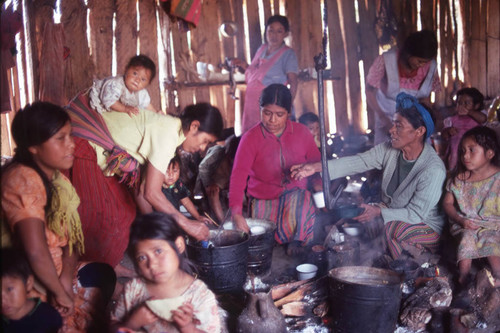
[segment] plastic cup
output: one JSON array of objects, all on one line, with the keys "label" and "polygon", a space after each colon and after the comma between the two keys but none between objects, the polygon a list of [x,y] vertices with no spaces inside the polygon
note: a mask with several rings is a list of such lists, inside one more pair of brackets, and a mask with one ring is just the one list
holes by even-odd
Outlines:
[{"label": "plastic cup", "polygon": [[296,270],[298,275],[298,279],[301,280],[305,280],[310,279],[316,276],[318,269],[316,265],[308,263],[307,263],[296,266]]},{"label": "plastic cup", "polygon": [[313,199],[315,204],[317,208],[323,208],[325,207],[325,203],[324,194],[321,190],[321,192],[317,192],[313,194]]}]

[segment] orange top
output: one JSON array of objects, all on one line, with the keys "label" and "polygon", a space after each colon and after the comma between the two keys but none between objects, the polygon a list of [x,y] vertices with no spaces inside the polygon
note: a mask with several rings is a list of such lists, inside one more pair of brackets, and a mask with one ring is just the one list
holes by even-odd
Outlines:
[{"label": "orange top", "polygon": [[[7,222],[12,232],[16,223],[27,218],[32,218],[42,220],[45,225],[45,233],[48,247],[58,274],[62,272],[62,248],[68,244],[68,238],[59,236],[48,229],[44,208],[47,201],[46,191],[42,179],[36,171],[29,167],[18,164],[7,169],[2,176],[1,190],[2,208],[5,214]],[[61,175],[65,180],[70,181],[62,175]]]}]

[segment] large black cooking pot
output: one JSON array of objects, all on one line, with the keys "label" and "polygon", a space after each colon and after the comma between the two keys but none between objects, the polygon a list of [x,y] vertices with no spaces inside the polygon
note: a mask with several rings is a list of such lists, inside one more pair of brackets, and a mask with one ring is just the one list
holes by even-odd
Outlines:
[{"label": "large black cooking pot", "polygon": [[248,241],[249,239],[248,234],[240,231],[232,230],[221,230],[211,230],[210,235],[208,240],[209,246],[189,239],[187,246],[187,255],[197,268],[200,279],[204,281],[209,287],[213,291],[217,293],[229,293],[242,291],[247,274]]},{"label": "large black cooking pot", "polygon": [[401,286],[403,279],[401,275],[389,270],[360,266],[346,266],[333,269],[329,271],[330,300],[333,323],[333,331],[339,333],[390,333],[394,332],[398,316],[401,297]]},{"label": "large black cooking pot", "polygon": [[[263,276],[268,274],[271,270],[273,248],[275,243],[275,239],[274,236],[276,228],[276,224],[274,222],[262,219],[252,219],[248,218],[246,220],[250,230],[248,257],[248,263],[247,267],[248,273],[257,276]],[[231,230],[235,229],[234,223],[229,221],[224,224],[224,229]]]}]

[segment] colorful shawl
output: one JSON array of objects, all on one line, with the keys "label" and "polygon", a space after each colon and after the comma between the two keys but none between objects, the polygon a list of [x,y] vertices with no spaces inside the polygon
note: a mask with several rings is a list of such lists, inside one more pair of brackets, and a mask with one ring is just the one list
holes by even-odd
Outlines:
[{"label": "colorful shawl", "polygon": [[56,234],[62,237],[66,235],[68,238],[69,253],[71,256],[74,246],[78,249],[79,254],[84,254],[84,240],[80,218],[77,210],[80,203],[80,200],[75,189],[67,179],[61,176],[60,172],[56,172],[52,181],[54,188],[52,196],[50,212],[47,217],[47,222],[48,228]]},{"label": "colorful shawl", "polygon": [[119,183],[123,182],[130,187],[134,187],[140,179],[140,165],[137,160],[132,157],[124,150],[115,143],[101,115],[89,105],[89,99],[86,93],[80,93],[65,107],[72,121],[73,134],[78,137],[91,141],[104,148],[109,154],[106,161],[107,165],[104,174],[120,174]]}]

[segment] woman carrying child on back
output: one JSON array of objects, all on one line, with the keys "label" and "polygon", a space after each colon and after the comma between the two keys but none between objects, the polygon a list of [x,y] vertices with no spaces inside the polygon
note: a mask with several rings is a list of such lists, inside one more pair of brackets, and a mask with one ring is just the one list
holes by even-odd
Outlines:
[{"label": "woman carrying child on back", "polygon": [[[140,277],[127,282],[111,315],[113,332],[143,329],[147,332],[220,332],[222,328],[222,323],[217,303],[214,295],[201,280],[196,279],[193,275],[187,259],[183,254],[186,246],[181,229],[177,225],[172,217],[162,213],[157,212],[139,216],[131,226],[129,243],[127,251],[134,262],[136,270]],[[159,310],[155,304],[159,304]]]},{"label": "woman carrying child on back", "polygon": [[153,61],[148,57],[144,55],[139,55],[131,58],[125,69],[125,74],[107,78],[95,81],[89,93],[90,101],[90,105],[101,114],[108,111],[114,111],[128,113],[130,116],[139,114],[139,109],[146,109],[157,112],[151,103],[151,100],[146,88],[152,81],[155,76],[156,71],[156,67]]},{"label": "woman carrying child on back", "polygon": [[461,140],[458,152],[458,160],[457,167],[447,185],[443,205],[451,223],[451,233],[460,240],[457,257],[459,269],[459,281],[460,285],[466,285],[469,280],[472,260],[486,257],[491,265],[493,276],[495,280],[495,286],[500,287],[500,159],[499,155],[500,151],[495,132],[487,127],[475,127],[465,133]]},{"label": "woman carrying child on back", "polygon": [[[56,308],[64,319],[62,332],[79,332],[96,331],[96,316],[102,315],[103,311],[95,309],[96,305],[105,307],[113,292],[116,280],[112,267],[102,263],[78,263],[79,256],[84,250],[84,242],[80,218],[77,210],[80,200],[73,186],[60,171],[69,169],[73,165],[75,145],[71,134],[72,130],[69,115],[59,106],[44,102],[38,102],[27,106],[16,114],[12,123],[12,135],[17,146],[12,162],[2,169],[1,196],[1,203],[5,218],[12,235],[12,243],[25,253],[36,280],[35,287],[30,293],[30,297],[39,297],[42,301],[49,300]],[[96,286],[103,292],[100,301],[96,302],[100,295],[96,293]]]}]

